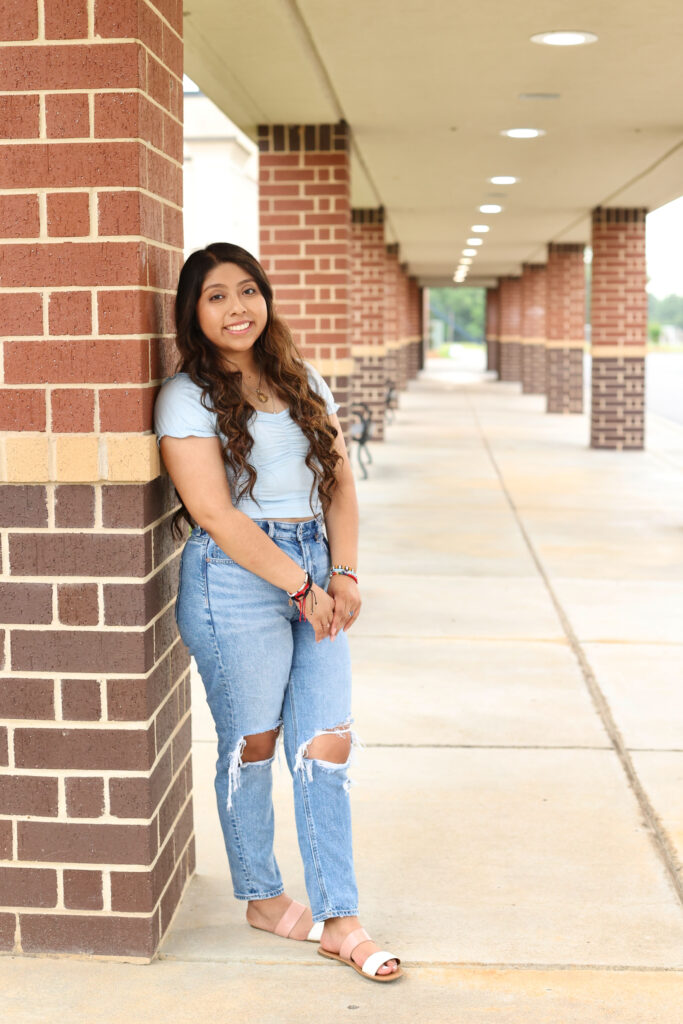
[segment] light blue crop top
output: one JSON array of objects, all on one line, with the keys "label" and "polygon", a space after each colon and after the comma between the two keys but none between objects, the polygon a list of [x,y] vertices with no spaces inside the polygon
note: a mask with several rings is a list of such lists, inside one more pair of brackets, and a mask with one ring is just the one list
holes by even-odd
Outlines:
[{"label": "light blue crop top", "polygon": [[[253,445],[249,459],[257,474],[253,500],[247,495],[234,504],[252,519],[300,518],[318,514],[321,509],[317,491],[310,497],[314,477],[304,460],[310,446],[304,434],[286,409],[273,415],[256,409],[249,424]],[[181,438],[190,436],[209,437],[219,435],[216,413],[204,407],[201,402],[201,390],[186,373],[179,373],[164,382],[156,400],[154,418],[157,443],[166,435]],[[306,363],[310,387],[324,399],[329,414],[335,413],[339,407],[325,381],[311,365]]]}]

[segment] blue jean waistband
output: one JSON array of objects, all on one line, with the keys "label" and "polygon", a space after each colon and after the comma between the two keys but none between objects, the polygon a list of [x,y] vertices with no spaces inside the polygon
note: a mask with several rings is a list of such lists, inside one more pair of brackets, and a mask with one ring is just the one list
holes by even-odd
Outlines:
[{"label": "blue jean waistband", "polygon": [[[257,519],[253,520],[258,527],[269,535],[272,539],[293,540],[318,539],[322,533],[323,519],[322,515],[318,515],[313,518],[299,522],[287,522],[279,520]],[[196,541],[208,536],[208,532],[200,527],[194,527],[188,539]]]}]

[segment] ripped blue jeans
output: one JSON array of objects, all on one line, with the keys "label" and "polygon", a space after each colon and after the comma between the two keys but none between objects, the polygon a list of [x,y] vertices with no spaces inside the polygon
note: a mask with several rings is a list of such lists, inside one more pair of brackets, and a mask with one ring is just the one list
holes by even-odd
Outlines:
[{"label": "ripped blue jeans", "polygon": [[[275,897],[284,891],[273,849],[272,761],[242,762],[245,738],[281,727],[287,763],[293,778],[297,834],[314,921],[357,914],[357,891],[353,863],[347,765],[307,758],[307,747],[315,736],[329,732],[350,733],[350,659],[346,635],[341,631],[332,643],[328,638],[317,644],[311,624],[300,620],[297,605],[290,605],[286,593],[231,560],[202,528],[194,528],[183,551],[175,613],[181,637],[195,658],[219,736],[215,784],[218,808],[236,899],[253,900]],[[325,590],[330,566],[329,550],[319,518],[299,523],[255,520],[258,525]]]}]

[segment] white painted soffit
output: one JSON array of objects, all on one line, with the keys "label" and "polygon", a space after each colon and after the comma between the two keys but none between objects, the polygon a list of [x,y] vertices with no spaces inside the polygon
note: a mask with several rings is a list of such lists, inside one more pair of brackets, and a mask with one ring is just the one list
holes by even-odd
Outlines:
[{"label": "white painted soffit", "polygon": [[[681,55],[683,4],[680,0],[623,0],[619,2],[524,0],[512,5],[495,0],[344,0],[185,0],[186,73],[252,138],[258,123],[321,123],[346,118],[353,132],[352,184],[354,206],[386,206],[389,238],[400,243],[401,259],[419,276],[449,279],[475,222],[492,225],[472,267],[478,278],[519,271],[522,262],[542,260],[548,241],[589,241],[590,211],[596,204],[658,207],[683,193],[683,77]],[[541,47],[528,41],[533,33],[558,28],[584,29],[598,34],[598,43],[576,48]],[[499,135],[502,128],[542,127],[547,135],[537,140],[510,140]],[[496,174],[515,174],[520,180],[515,186],[495,187],[486,180]],[[503,204],[503,213],[488,217],[477,212],[478,204],[488,201]],[[519,99],[528,93],[558,93],[558,100]]]}]

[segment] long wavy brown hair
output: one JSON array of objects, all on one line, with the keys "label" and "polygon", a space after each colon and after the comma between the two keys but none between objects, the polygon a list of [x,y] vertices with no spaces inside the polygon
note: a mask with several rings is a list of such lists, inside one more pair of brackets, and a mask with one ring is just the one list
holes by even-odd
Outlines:
[{"label": "long wavy brown hair", "polygon": [[[227,466],[233,500],[237,501],[248,494],[252,499],[257,473],[249,458],[253,444],[248,423],[255,409],[243,395],[241,371],[230,371],[221,360],[220,351],[204,335],[199,325],[196,309],[206,275],[217,265],[227,263],[237,264],[255,281],[266,302],[267,312],[266,326],[254,345],[253,352],[259,371],[287,404],[292,419],[298,424],[310,445],[305,460],[314,477],[310,495],[311,506],[316,488],[324,513],[329,507],[336,484],[335,470],[341,457],[333,446],[338,431],[331,425],[324,400],[310,387],[306,368],[289,329],[274,309],[272,287],[265,272],[257,260],[246,250],[234,244],[219,242],[192,253],[186,261],[180,273],[175,303],[176,342],[180,356],[175,372],[185,372],[202,391],[201,401],[206,408],[215,410],[221,435],[223,457]],[[193,527],[193,520],[179,495],[181,507],[173,518],[173,531],[180,536],[182,519]]]}]

